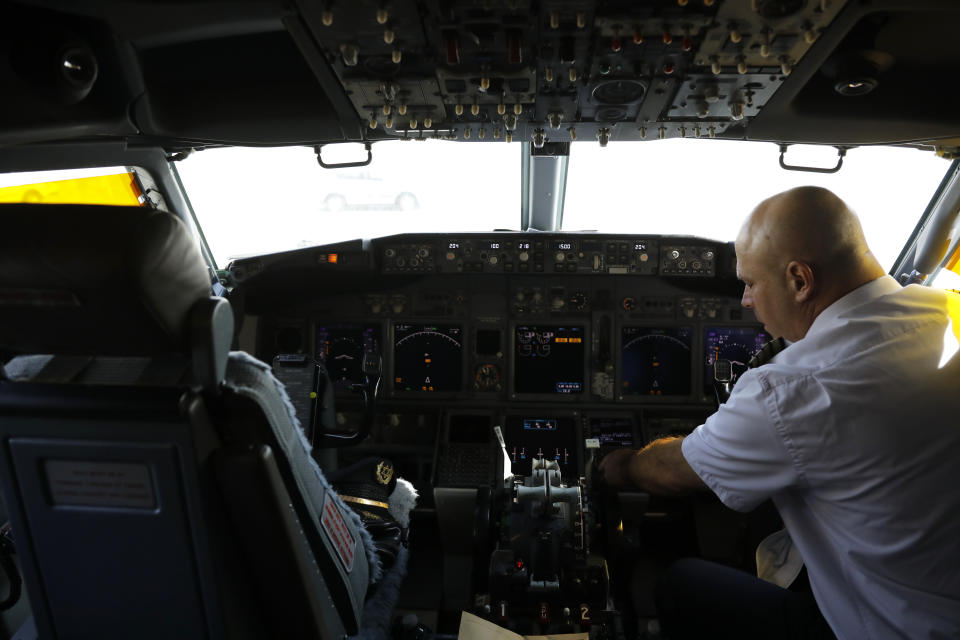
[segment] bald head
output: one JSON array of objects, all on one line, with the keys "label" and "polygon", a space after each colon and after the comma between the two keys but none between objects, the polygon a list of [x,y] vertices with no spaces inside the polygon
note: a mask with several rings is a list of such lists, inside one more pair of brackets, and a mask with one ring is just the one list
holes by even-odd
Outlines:
[{"label": "bald head", "polygon": [[834,278],[842,277],[851,270],[857,270],[862,262],[876,263],[869,250],[859,220],[843,201],[829,190],[818,187],[806,186],[785,191],[761,202],[745,222],[737,239],[737,250],[752,253],[772,268],[794,260],[801,260],[813,266],[816,270],[831,272]]},{"label": "bald head", "polygon": [[762,304],[754,305],[753,297],[749,297],[751,281],[763,281],[766,292],[771,293],[764,302],[775,300],[775,306],[762,311],[768,316],[791,313],[797,318],[791,327],[776,326],[786,338],[794,340],[803,336],[819,312],[850,291],[884,274],[883,270],[867,246],[859,220],[843,201],[829,190],[818,187],[807,186],[795,188],[776,195],[760,203],[746,220],[736,240],[738,270],[742,266],[746,275],[740,275],[748,286],[744,296],[744,305],[755,309],[759,318]]}]

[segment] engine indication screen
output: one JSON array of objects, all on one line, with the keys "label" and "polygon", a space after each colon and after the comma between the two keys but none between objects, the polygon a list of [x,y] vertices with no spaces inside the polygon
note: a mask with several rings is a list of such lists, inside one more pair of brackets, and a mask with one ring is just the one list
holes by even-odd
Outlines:
[{"label": "engine indication screen", "polygon": [[590,436],[599,440],[601,451],[605,453],[618,448],[630,448],[634,446],[633,423],[629,418],[623,417],[591,417],[590,422]]},{"label": "engine indication screen", "polygon": [[621,357],[621,395],[669,396],[682,396],[690,394],[692,373],[691,352],[693,331],[692,327],[652,327],[626,326],[622,328]]},{"label": "engine indication screen", "polygon": [[557,461],[563,476],[576,475],[577,463],[575,452],[576,438],[573,419],[548,415],[535,415],[533,416],[512,416],[507,418],[506,424],[505,441],[508,455],[511,461],[511,470],[516,475],[530,475],[532,468],[532,460],[537,458]]},{"label": "engine indication screen", "polygon": [[442,392],[459,391],[462,386],[462,364],[463,360],[462,327],[455,325],[430,325],[396,324],[394,328],[394,390],[400,392]]},{"label": "engine indication screen", "polygon": [[363,382],[363,357],[365,353],[379,353],[379,328],[372,325],[343,324],[330,326],[318,326],[316,343],[317,347],[317,359],[324,363],[335,390],[339,392],[350,391],[351,385]]},{"label": "engine indication screen", "polygon": [[704,327],[704,392],[708,395],[713,393],[714,363],[718,360],[727,360],[731,362],[733,375],[738,378],[746,369],[750,358],[758,351],[771,339],[770,335],[758,327]]},{"label": "engine indication screen", "polygon": [[583,392],[584,376],[584,327],[568,326],[523,325],[515,328],[515,365],[514,388],[516,393],[529,394],[575,394]]}]

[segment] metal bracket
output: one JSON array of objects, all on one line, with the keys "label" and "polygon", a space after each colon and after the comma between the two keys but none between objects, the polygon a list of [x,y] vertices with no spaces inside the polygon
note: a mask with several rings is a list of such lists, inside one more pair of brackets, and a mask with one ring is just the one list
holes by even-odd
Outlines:
[{"label": "metal bracket", "polygon": [[319,165],[326,169],[332,169],[367,166],[372,162],[372,142],[367,141],[363,143],[367,154],[366,159],[361,161],[338,163],[327,163],[322,160],[322,148],[327,145],[319,144],[314,147]]},{"label": "metal bracket", "polygon": [[836,166],[831,168],[814,167],[795,165],[789,165],[785,163],[784,158],[790,144],[779,144],[780,151],[779,164],[785,170],[809,172],[830,174],[838,172],[842,166],[848,147],[836,146],[838,154],[838,160]]}]

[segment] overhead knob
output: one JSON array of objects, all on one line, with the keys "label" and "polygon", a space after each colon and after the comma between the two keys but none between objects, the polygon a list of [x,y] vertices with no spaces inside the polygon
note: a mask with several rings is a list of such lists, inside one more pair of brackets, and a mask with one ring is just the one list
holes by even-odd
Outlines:
[{"label": "overhead knob", "polygon": [[533,131],[532,140],[534,148],[541,149],[545,145],[546,139],[545,133],[543,129],[539,128]]}]

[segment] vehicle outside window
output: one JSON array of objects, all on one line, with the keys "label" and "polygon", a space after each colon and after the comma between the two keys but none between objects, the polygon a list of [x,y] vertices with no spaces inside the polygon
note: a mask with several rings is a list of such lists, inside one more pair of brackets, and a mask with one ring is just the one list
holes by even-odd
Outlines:
[{"label": "vehicle outside window", "polygon": [[394,179],[387,175],[382,175],[366,170],[351,171],[345,169],[331,171],[333,179],[325,183],[326,194],[322,200],[323,208],[332,212],[346,210],[393,210],[408,211],[419,208],[419,201],[411,182]]}]

